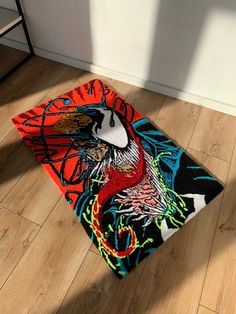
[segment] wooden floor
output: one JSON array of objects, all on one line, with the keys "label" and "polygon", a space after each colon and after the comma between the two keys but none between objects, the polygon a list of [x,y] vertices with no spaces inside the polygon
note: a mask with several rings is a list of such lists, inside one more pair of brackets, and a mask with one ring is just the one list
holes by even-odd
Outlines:
[{"label": "wooden floor", "polygon": [[90,241],[78,220],[49,177],[37,163],[32,153],[26,148],[10,121],[11,117],[17,114],[67,91],[93,78],[102,77],[38,57],[34,57],[6,81],[0,85],[0,280],[0,314],[40,313],[58,313],[62,314],[79,313],[157,313],[204,314],[219,313],[232,314],[236,312],[236,118],[231,116],[139,88],[110,79],[103,78],[119,92],[136,108],[191,154],[196,159],[226,184],[225,190],[193,219],[155,252],[140,264],[126,279],[118,280]]},{"label": "wooden floor", "polygon": [[18,63],[24,59],[27,55],[27,53],[22,51],[17,50],[7,46],[3,45],[0,44],[0,78],[2,77]]}]

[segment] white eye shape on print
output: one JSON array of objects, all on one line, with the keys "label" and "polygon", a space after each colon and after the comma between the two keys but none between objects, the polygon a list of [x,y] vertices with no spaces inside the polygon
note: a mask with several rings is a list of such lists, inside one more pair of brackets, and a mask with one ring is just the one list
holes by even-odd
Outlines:
[{"label": "white eye shape on print", "polygon": [[113,112],[114,127],[110,125],[110,124],[112,113],[112,111],[106,109],[98,108],[95,110],[99,110],[104,116],[101,125],[103,127],[96,129],[96,122],[92,129],[93,135],[98,138],[106,142],[114,145],[120,148],[125,148],[128,144],[128,136],[126,131],[118,116]]}]

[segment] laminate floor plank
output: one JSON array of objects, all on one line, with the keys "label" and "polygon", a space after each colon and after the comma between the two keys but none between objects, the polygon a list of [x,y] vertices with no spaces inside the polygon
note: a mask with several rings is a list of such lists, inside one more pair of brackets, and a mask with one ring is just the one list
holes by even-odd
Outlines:
[{"label": "laminate floor plank", "polygon": [[194,149],[225,160],[229,162],[231,158],[233,150],[236,137],[236,117],[235,117],[219,112],[207,108],[203,108],[197,124],[195,132],[192,138],[190,143],[190,147]]},{"label": "laminate floor plank", "polygon": [[0,208],[0,271],[0,288],[2,286],[27,249],[37,233],[39,229],[39,226],[12,213],[1,207]]},{"label": "laminate floor plank", "polygon": [[179,100],[173,98],[167,97],[166,101],[160,111],[155,120],[156,125],[172,139],[172,140],[183,148],[186,149],[193,134],[195,128],[202,109],[201,107],[190,103]]},{"label": "laminate floor plank", "polygon": [[[135,295],[128,313],[167,313],[183,314],[196,313],[198,309],[203,284],[207,268],[212,244],[223,194],[221,193],[189,222],[178,231],[153,253],[148,258]],[[213,157],[191,150],[189,153],[200,163],[205,166],[222,181],[225,181],[228,173],[229,163]]]},{"label": "laminate floor plank", "polygon": [[[236,279],[235,230],[236,151],[233,152],[236,136],[236,118],[231,116],[143,89],[109,78],[64,65],[35,56],[4,82],[0,84],[0,269],[0,313],[67,313],[132,313],[185,314],[236,313],[235,304]],[[99,78],[110,85],[139,111],[147,117],[195,159],[225,184],[225,190],[192,220],[152,254],[124,279],[118,280],[112,272],[91,242],[77,218],[59,193],[55,185],[36,161],[32,153],[24,145],[10,120],[13,116],[32,108],[93,79]]]},{"label": "laminate floor plank", "polygon": [[64,296],[69,288],[90,246],[91,242],[77,218],[64,199],[61,199],[55,207],[30,246],[21,259],[0,291],[0,313],[4,314],[15,313],[49,313],[53,310],[55,311],[62,301]]},{"label": "laminate floor plank", "polygon": [[127,278],[121,280],[116,278],[107,265],[103,258],[92,252],[89,252],[84,260],[82,265],[73,282],[57,314],[62,314],[93,313],[100,314],[109,313],[115,314],[122,313],[127,313],[131,301],[144,266],[142,262],[137,269],[129,274]]},{"label": "laminate floor plank", "polygon": [[221,314],[236,313],[236,304],[235,300],[236,292],[236,193],[235,195],[236,187],[236,146],[235,146],[230,168],[224,197],[217,226],[216,233],[212,250],[201,299],[201,304]]}]

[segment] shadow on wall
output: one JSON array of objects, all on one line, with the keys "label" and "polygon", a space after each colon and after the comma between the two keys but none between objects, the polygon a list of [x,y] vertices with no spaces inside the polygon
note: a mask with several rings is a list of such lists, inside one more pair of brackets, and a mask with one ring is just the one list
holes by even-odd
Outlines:
[{"label": "shadow on wall", "polygon": [[[197,257],[191,265],[188,264],[188,257],[186,253],[188,244],[183,240],[193,233],[197,239],[202,233],[202,229],[207,230],[209,222],[204,216],[207,212],[208,208],[202,211],[197,217],[168,241],[155,253],[143,262],[147,264],[141,278],[139,286],[138,280],[134,280],[136,276],[135,272],[122,281],[116,279],[110,270],[106,271],[109,266],[104,265],[104,276],[96,275],[97,268],[91,269],[91,275],[82,282],[80,281],[83,274],[79,271],[74,283],[78,283],[78,293],[73,297],[64,301],[60,309],[53,312],[69,314],[74,313],[140,313],[136,306],[145,294],[142,305],[146,311],[158,306],[174,295],[173,291],[177,290],[182,284],[207,264],[210,250]],[[173,86],[177,85],[179,89],[183,89],[187,81],[200,36],[210,8],[205,1],[202,7],[202,11],[199,12],[198,4],[192,1],[187,5],[192,6],[192,14],[189,16],[189,8],[183,7],[178,13],[172,9],[171,1],[161,1],[157,20],[156,31],[153,46],[152,57],[150,61],[149,79],[154,80],[156,76],[166,74],[159,71],[159,66],[163,56],[167,54],[170,68],[165,70],[169,73],[174,61],[177,65],[181,76],[173,77]],[[78,12],[82,16],[80,33],[86,28],[86,33],[82,35],[83,40],[78,44],[86,46],[88,57],[92,59],[92,49],[89,8],[89,1],[83,1],[84,8]],[[58,80],[47,80],[50,70],[39,68],[39,74],[38,79],[43,81],[34,87],[22,85],[20,94],[11,95],[10,102],[28,95],[32,94],[32,87],[35,92],[54,85]],[[16,149],[15,144],[8,144],[2,147],[1,156],[5,155],[5,161]],[[176,42],[168,41],[169,35],[175,33],[179,23],[186,23],[186,31],[181,34],[176,33]],[[55,0],[51,2],[54,8],[48,15],[57,15],[57,9],[64,1]],[[122,311],[126,304],[128,296],[134,297],[132,307]],[[59,24],[59,33],[57,26],[51,25],[56,28],[55,36],[59,36],[60,28],[63,24],[63,17],[58,16]],[[217,210],[220,196],[212,202],[211,210]],[[22,164],[17,174],[15,171],[10,172],[11,177],[17,176],[25,170]],[[227,248],[223,246],[213,253],[213,259]],[[116,304],[116,298],[122,293],[124,302],[120,304]],[[145,292],[151,282],[153,288],[148,297]],[[36,0],[25,0],[24,3],[30,6],[35,4]],[[5,183],[10,174],[5,169],[5,176],[0,179]],[[14,79],[23,72],[19,71],[10,78],[14,85]],[[71,13],[76,8],[68,6],[66,15]],[[187,256],[182,265],[180,261],[182,255]],[[97,259],[101,260],[101,267],[105,263],[99,255]],[[68,78],[57,77],[65,83]],[[28,73],[24,79],[28,80],[32,74]],[[78,78],[78,74],[72,74],[70,78]],[[25,149],[18,141],[19,150]],[[181,8],[184,0],[178,0]],[[197,223],[201,220],[201,229]],[[5,103],[6,97],[0,100]],[[114,307],[107,309],[108,304]],[[68,34],[73,30],[67,29]],[[232,1],[232,8],[236,5]],[[15,163],[13,158],[10,163]],[[235,182],[229,183],[235,186]],[[137,288],[137,296],[134,295]]]},{"label": "shadow on wall", "polygon": [[[236,2],[232,0],[223,1],[219,0],[213,1],[207,1],[203,0],[197,1],[192,0],[188,1],[184,0],[160,0],[157,9],[155,32],[153,39],[153,44],[149,67],[148,80],[152,82],[160,82],[160,85],[171,87],[173,88],[173,96],[178,98],[179,91],[185,91],[185,87],[191,74],[191,70],[201,38],[210,14],[216,9],[227,10],[231,12],[236,12]],[[219,45],[223,42],[224,38],[219,38]]]},{"label": "shadow on wall", "polygon": [[[217,0],[213,2],[212,0],[208,1],[201,0],[197,2],[193,0],[159,0],[157,7],[157,11],[155,31],[153,38],[152,50],[149,63],[149,68],[147,76],[147,81],[160,83],[160,85],[173,87],[173,96],[178,97],[180,90],[184,91],[190,75],[192,66],[206,23],[211,12],[218,8],[236,13],[236,2],[232,0],[223,1]],[[46,46],[60,55],[60,47],[56,46],[62,37],[65,44],[65,50],[63,54],[74,57],[70,55],[70,49],[77,50],[82,62],[93,62],[93,53],[90,14],[90,1],[77,1],[71,0],[65,8],[63,0],[53,0],[48,3],[49,9],[45,11],[43,3],[36,0],[23,0],[21,4],[27,8],[27,12],[32,12],[32,7],[37,6],[39,19],[35,19],[28,14],[26,18],[30,25],[32,32],[36,29],[39,35],[38,41],[46,42]],[[46,39],[44,24],[50,22],[50,29],[54,36],[53,42]],[[77,24],[67,23],[68,16],[70,16],[71,20],[75,20]],[[32,86],[24,92],[24,96],[31,93]],[[6,0],[0,0],[0,5],[7,5]],[[42,88],[35,83],[35,90]],[[148,82],[145,87],[151,87]],[[55,82],[47,84],[53,86]],[[66,76],[63,81],[67,81]],[[22,96],[17,95],[18,98]],[[19,74],[21,70],[17,72]]]},{"label": "shadow on wall", "polygon": [[[82,268],[78,273],[72,285],[75,289],[70,297],[70,291],[58,311],[52,312],[57,314],[88,313],[147,313],[162,308],[162,304],[168,304],[167,300],[173,297],[183,283],[192,277],[207,265],[211,248],[198,252],[199,244],[195,243],[196,247],[196,252],[200,253],[190,264],[186,253],[189,242],[183,241],[188,237],[201,238],[202,230],[209,230],[208,211],[218,211],[220,203],[221,194],[181,230],[142,263],[147,263],[139,284],[135,279],[137,269],[125,279],[118,281],[112,273],[104,270],[104,275],[99,277],[96,266],[88,277],[84,278]],[[171,76],[173,64],[176,68],[176,74],[173,78],[172,85],[183,91],[191,71],[191,67],[208,15],[214,8],[205,1],[189,1],[186,7],[186,1],[177,0],[181,9],[177,12],[172,8],[173,1],[161,1],[159,7],[155,33],[148,77],[150,81],[156,81],[157,74],[161,82],[167,83],[167,76]],[[223,241],[222,246],[218,246],[211,256],[212,261],[227,248]],[[158,71],[164,55],[168,60],[168,68],[164,68],[166,72]],[[215,1],[214,5],[226,9],[224,2]],[[229,10],[236,10],[235,2],[231,0]],[[124,300],[118,299],[121,303],[115,301],[121,294]],[[131,307],[125,305],[133,299]],[[177,31],[180,27],[184,30],[181,34]],[[229,185],[235,186],[236,182],[230,182]],[[176,41],[168,40],[174,36]],[[176,89],[176,98],[179,93]],[[185,260],[180,256],[186,256]],[[229,241],[227,245],[232,245]],[[212,233],[211,242],[213,237]]]}]

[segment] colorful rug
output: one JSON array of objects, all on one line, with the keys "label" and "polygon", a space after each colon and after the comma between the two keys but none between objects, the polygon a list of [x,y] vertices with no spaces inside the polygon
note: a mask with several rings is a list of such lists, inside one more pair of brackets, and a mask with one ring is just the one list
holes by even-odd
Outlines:
[{"label": "colorful rug", "polygon": [[170,236],[180,228],[223,189],[222,185],[204,169],[193,161],[184,151],[177,146],[106,84],[99,80],[94,80],[54,99],[19,115],[12,120],[27,146],[32,150],[45,169],[54,180],[80,220],[88,235],[97,247],[99,251],[116,275],[120,278],[125,277],[131,269],[163,243]]}]

